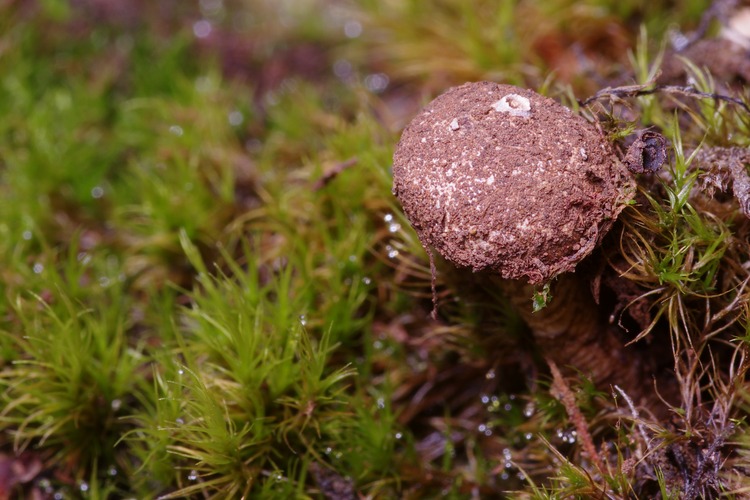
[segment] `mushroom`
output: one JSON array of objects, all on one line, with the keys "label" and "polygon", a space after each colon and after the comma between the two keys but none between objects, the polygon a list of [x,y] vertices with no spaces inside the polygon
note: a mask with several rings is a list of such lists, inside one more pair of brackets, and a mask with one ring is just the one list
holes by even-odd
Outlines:
[{"label": "mushroom", "polygon": [[[454,87],[435,99],[405,128],[393,158],[393,191],[426,250],[434,249],[456,267],[492,273],[506,291],[528,325],[543,354],[560,367],[567,366],[591,376],[598,385],[617,384],[634,392],[643,392],[643,367],[634,352],[624,348],[618,332],[599,314],[588,282],[574,272],[577,264],[594,250],[624,207],[632,200],[636,190],[633,177],[615,155],[611,146],[592,124],[553,100],[526,89],[488,82],[477,82]],[[540,312],[532,312],[531,297],[536,286],[551,284],[554,301]]]}]

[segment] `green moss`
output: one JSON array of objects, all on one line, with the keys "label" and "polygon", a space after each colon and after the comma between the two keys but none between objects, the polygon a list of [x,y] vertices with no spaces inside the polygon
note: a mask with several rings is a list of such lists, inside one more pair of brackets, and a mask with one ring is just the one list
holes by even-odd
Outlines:
[{"label": "green moss", "polygon": [[[0,458],[38,460],[42,468],[28,483],[11,485],[16,496],[59,492],[74,497],[326,498],[336,487],[374,498],[452,497],[579,498],[608,495],[644,498],[685,494],[684,478],[664,464],[664,450],[693,443],[722,457],[718,475],[689,476],[708,495],[747,487],[747,362],[748,316],[747,223],[729,193],[713,196],[700,190],[707,173],[694,163],[696,148],[746,145],[750,121],[742,108],[727,101],[658,93],[580,107],[573,92],[599,84],[582,74],[566,80],[539,48],[550,41],[577,40],[580,33],[625,32],[622,54],[605,57],[603,76],[652,86],[666,52],[661,41],[670,23],[694,27],[706,2],[554,2],[539,6],[527,2],[439,1],[426,10],[421,2],[358,2],[337,10],[312,0],[296,4],[257,2],[152,7],[138,12],[83,11],[80,2],[46,1],[25,9],[17,2],[0,5],[0,348]],[[664,132],[673,146],[673,161],[656,176],[639,178],[640,194],[604,243],[600,272],[623,276],[636,286],[612,318],[631,327],[630,307],[640,298],[647,324],[629,337],[665,352],[679,388],[671,425],[635,411],[623,393],[597,390],[587,379],[568,380],[583,424],[550,391],[543,361],[526,340],[526,329],[490,278],[442,272],[434,279],[440,302],[439,321],[429,319],[432,279],[428,257],[391,194],[390,158],[401,127],[427,96],[463,80],[493,79],[539,87],[600,122],[603,133],[619,144],[636,129],[651,125]],[[708,69],[687,65],[698,91],[714,93],[717,85]],[[599,471],[575,430],[585,423],[605,466]],[[202,17],[212,22],[212,37],[196,40],[192,24]],[[388,87],[368,89],[369,75],[388,76]]]}]

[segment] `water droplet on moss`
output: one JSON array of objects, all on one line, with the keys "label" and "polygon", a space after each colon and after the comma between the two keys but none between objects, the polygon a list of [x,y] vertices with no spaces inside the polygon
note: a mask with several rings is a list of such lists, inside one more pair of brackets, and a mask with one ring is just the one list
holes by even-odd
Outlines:
[{"label": "water droplet on moss", "polygon": [[244,117],[243,113],[238,110],[233,110],[228,115],[228,121],[230,125],[236,127],[240,125],[244,122]]},{"label": "water droplet on moss", "polygon": [[523,411],[523,415],[527,418],[529,418],[533,416],[535,409],[535,405],[531,402],[530,402],[524,407]]},{"label": "water droplet on moss", "polygon": [[212,30],[212,25],[208,20],[202,19],[194,23],[193,28],[193,33],[197,38],[202,39],[208,37]]}]

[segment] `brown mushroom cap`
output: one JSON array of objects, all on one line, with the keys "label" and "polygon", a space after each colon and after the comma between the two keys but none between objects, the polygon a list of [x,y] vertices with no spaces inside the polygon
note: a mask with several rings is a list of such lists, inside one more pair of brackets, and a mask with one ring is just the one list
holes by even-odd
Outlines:
[{"label": "brown mushroom cap", "polygon": [[532,284],[546,281],[560,273],[573,270],[579,261],[590,254],[634,192],[634,182],[625,168],[616,158],[609,144],[589,122],[553,100],[529,90],[488,82],[478,82],[452,88],[431,102],[405,129],[394,155],[394,191],[423,244],[431,246],[455,265],[479,270],[492,269],[509,279],[525,278]]}]

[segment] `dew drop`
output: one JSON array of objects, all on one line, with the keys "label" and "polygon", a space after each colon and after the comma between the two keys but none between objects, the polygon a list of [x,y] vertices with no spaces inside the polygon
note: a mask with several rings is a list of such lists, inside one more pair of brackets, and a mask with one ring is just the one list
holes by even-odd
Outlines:
[{"label": "dew drop", "polygon": [[203,19],[194,23],[193,28],[193,32],[196,37],[200,39],[203,39],[209,36],[212,30],[212,24],[207,20]]},{"label": "dew drop", "polygon": [[362,283],[366,285],[370,285],[372,282],[371,278],[367,277],[363,277],[362,279]]},{"label": "dew drop", "polygon": [[524,436],[527,441],[529,441],[531,440],[533,436],[532,433],[528,432],[530,433],[526,433]]},{"label": "dew drop", "polygon": [[179,369],[177,373],[179,374],[177,375],[182,375],[184,374],[184,370],[183,369]]},{"label": "dew drop", "polygon": [[352,64],[348,61],[344,59],[340,59],[334,62],[333,68],[333,72],[335,76],[342,80],[347,80],[352,77],[353,73],[353,68]]},{"label": "dew drop", "polygon": [[119,399],[113,399],[111,403],[111,407],[113,411],[117,411],[121,408],[122,404],[122,401]]},{"label": "dew drop", "polygon": [[495,378],[496,377],[496,373],[494,369],[490,369],[485,375],[485,376],[487,380],[491,380]]},{"label": "dew drop", "polygon": [[384,409],[385,407],[385,402],[383,398],[381,397],[382,398],[378,398],[376,402],[378,410],[379,409]]},{"label": "dew drop", "polygon": [[99,285],[106,288],[107,287],[111,284],[111,281],[109,277],[103,276],[98,278]]},{"label": "dew drop", "polygon": [[402,439],[403,435],[401,432],[396,432],[394,436],[396,440],[397,439],[398,440]]},{"label": "dew drop", "polygon": [[33,267],[33,272],[37,274],[39,274],[43,272],[44,268],[43,264],[39,263],[35,263]]},{"label": "dew drop", "polygon": [[169,132],[179,137],[183,135],[184,131],[182,127],[178,125],[173,125],[169,127]]},{"label": "dew drop", "polygon": [[32,236],[32,232],[28,230],[24,230],[22,234],[22,238],[25,240],[31,240]]},{"label": "dew drop", "polygon": [[394,218],[393,214],[389,213],[383,217],[383,220],[387,223],[388,223],[392,222]]},{"label": "dew drop", "polygon": [[89,486],[87,482],[82,481],[79,486],[80,491],[85,493],[86,492],[89,490]]},{"label": "dew drop", "polygon": [[356,38],[360,36],[363,30],[361,23],[355,20],[350,20],[345,23],[344,28],[344,32],[347,38],[351,39]]},{"label": "dew drop", "polygon": [[174,421],[179,425],[184,425],[185,422],[183,418],[179,417]]},{"label": "dew drop", "polygon": [[198,479],[198,475],[197,471],[193,470],[191,470],[187,478],[190,481],[195,481]]},{"label": "dew drop", "polygon": [[76,257],[78,262],[82,263],[84,265],[88,264],[91,260],[91,258],[89,254],[85,252],[79,252]]},{"label": "dew drop", "polygon": [[307,320],[306,315],[302,314],[300,316],[299,314],[299,319],[300,323],[302,326],[306,326],[307,322]]},{"label": "dew drop", "polygon": [[534,403],[530,402],[524,407],[523,411],[523,415],[527,418],[529,418],[533,416],[535,409]]},{"label": "dew drop", "polygon": [[244,117],[243,113],[237,110],[233,110],[228,115],[228,121],[230,125],[236,127],[240,125],[244,122]]},{"label": "dew drop", "polygon": [[94,199],[98,199],[102,198],[104,194],[104,190],[101,186],[96,186],[91,189],[91,195]]},{"label": "dew drop", "polygon": [[508,412],[512,410],[513,409],[513,405],[510,403],[506,403],[503,407],[504,410]]},{"label": "dew drop", "polygon": [[489,396],[485,395],[482,395],[481,397],[481,401],[484,405],[485,404],[489,403],[490,400]]},{"label": "dew drop", "polygon": [[401,225],[398,223],[394,222],[390,224],[389,223],[388,229],[390,233],[394,233],[398,232],[401,228]]},{"label": "dew drop", "polygon": [[107,474],[112,477],[116,476],[118,473],[118,471],[116,467],[114,466],[110,466],[107,471]]},{"label": "dew drop", "polygon": [[374,93],[379,93],[384,91],[387,87],[389,83],[389,78],[386,74],[382,73],[375,73],[366,76],[364,80],[365,87],[369,90]]}]

